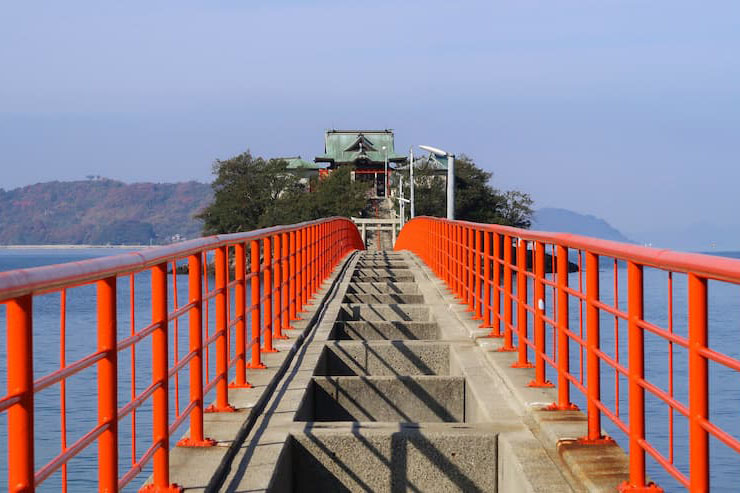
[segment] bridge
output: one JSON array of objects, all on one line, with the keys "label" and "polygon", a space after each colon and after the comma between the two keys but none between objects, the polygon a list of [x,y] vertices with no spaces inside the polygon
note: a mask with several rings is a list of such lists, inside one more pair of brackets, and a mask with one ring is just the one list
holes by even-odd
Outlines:
[{"label": "bridge", "polygon": [[[392,251],[366,251],[357,227],[347,218],[328,219],[243,233],[214,236],[128,254],[0,274],[0,296],[7,325],[5,360],[7,392],[0,396],[0,418],[7,422],[2,441],[8,453],[4,471],[10,491],[56,490],[235,491],[655,491],[684,487],[696,492],[710,490],[710,477],[736,474],[726,454],[717,461],[710,443],[722,443],[737,465],[740,449],[737,431],[710,413],[710,368],[721,368],[736,377],[740,362],[722,342],[708,337],[708,283],[735,286],[740,283],[740,261],[652,249],[577,236],[419,217],[404,225]],[[646,276],[654,270],[665,276],[665,302],[670,313],[663,326],[647,315]],[[59,357],[33,350],[50,339],[59,350]],[[731,390],[731,380],[712,380],[712,394]],[[659,416],[663,437],[653,435],[650,416]],[[687,315],[684,331],[671,313],[683,310]],[[41,317],[54,316],[55,327],[39,329]],[[92,398],[72,398],[82,385]],[[93,329],[82,338],[84,321]],[[654,378],[658,367],[666,379]]]}]

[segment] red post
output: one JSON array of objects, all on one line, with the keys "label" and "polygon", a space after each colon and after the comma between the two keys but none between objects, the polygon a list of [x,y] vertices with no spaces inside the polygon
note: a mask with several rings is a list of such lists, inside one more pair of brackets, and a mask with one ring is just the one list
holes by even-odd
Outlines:
[{"label": "red post", "polygon": [[[528,362],[528,345],[526,344],[528,316],[526,308],[528,300],[528,284],[526,274],[526,267],[527,241],[518,238],[516,251],[517,265],[517,310],[518,360],[512,364],[512,368],[533,368],[532,364]],[[534,302],[536,308],[537,298],[536,294]]]},{"label": "red post", "polygon": [[491,253],[491,244],[490,240],[492,233],[484,230],[483,235],[484,240],[483,245],[482,259],[484,267],[483,272],[484,279],[483,284],[483,290],[484,290],[482,303],[483,311],[481,328],[492,328],[491,317],[491,291],[492,287],[491,282],[491,260],[489,257]]},{"label": "red post", "polygon": [[644,337],[643,330],[637,323],[643,319],[643,267],[631,261],[628,264],[628,342],[629,352],[628,356],[629,402],[629,439],[630,487],[640,488],[645,486],[645,452],[640,443],[645,437],[644,389],[639,383],[644,377]]},{"label": "red post", "polygon": [[691,272],[688,276],[689,302],[688,312],[689,320],[688,334],[689,340],[689,448],[690,491],[710,491],[709,450],[708,432],[703,428],[701,421],[709,419],[709,409],[708,360],[698,352],[707,347],[708,339],[707,292],[707,280]]},{"label": "red post", "polygon": [[513,351],[517,349],[513,345],[512,326],[513,322],[512,289],[512,272],[511,268],[512,254],[512,244],[510,236],[504,235],[503,240],[504,256],[504,291],[503,295],[504,311],[504,344],[498,351]]},{"label": "red post", "polygon": [[97,281],[97,350],[106,355],[97,363],[98,381],[98,424],[106,427],[98,439],[98,475],[100,491],[118,491],[118,437],[117,364],[117,329],[116,276]]},{"label": "red post", "polygon": [[251,273],[251,284],[250,288],[251,292],[251,340],[250,340],[252,352],[251,362],[247,365],[249,369],[263,369],[267,367],[261,362],[261,349],[260,345],[261,341],[260,279],[260,248],[258,239],[250,242],[251,249],[250,253]]},{"label": "red post", "polygon": [[489,337],[502,337],[501,328],[501,277],[502,269],[501,262],[501,248],[502,236],[495,232],[492,233],[493,249],[493,258],[494,260],[492,264],[493,272],[493,326]]},{"label": "red post", "polygon": [[556,260],[557,268],[557,333],[558,341],[557,345],[558,351],[557,359],[558,369],[558,401],[549,409],[566,410],[576,410],[579,408],[570,402],[570,384],[567,377],[569,370],[569,338],[566,332],[569,328],[569,319],[568,294],[566,290],[568,286],[568,248],[558,244]]},{"label": "red post", "polygon": [[229,386],[235,388],[251,388],[251,384],[246,381],[246,255],[245,246],[242,242],[235,245],[235,279],[237,282],[235,288],[235,313],[237,321],[235,328],[236,335],[235,340],[236,359],[235,382]]},{"label": "red post", "polygon": [[263,314],[264,320],[264,347],[261,352],[271,353],[277,352],[272,343],[272,270],[271,265],[272,255],[271,240],[268,236],[263,239],[263,276],[264,310]]},{"label": "red post", "polygon": [[296,290],[297,278],[298,274],[296,266],[297,257],[296,256],[296,232],[292,230],[289,234],[290,238],[289,245],[289,271],[290,275],[289,282],[289,317],[291,321],[298,320],[297,315],[296,301],[297,295]]},{"label": "red post", "polygon": [[154,443],[160,445],[153,457],[153,488],[166,490],[170,488],[169,475],[169,458],[168,391],[168,320],[167,263],[162,263],[151,268],[152,296],[152,322],[156,327],[152,334],[152,382],[158,384],[158,388],[153,392],[153,417],[152,422]]},{"label": "red post", "polygon": [[289,262],[289,245],[290,247],[289,233],[282,233],[281,250],[281,267],[282,273],[280,286],[281,314],[281,326],[283,330],[291,329],[289,318],[289,288],[291,273],[290,275]]},{"label": "red post", "polygon": [[282,333],[283,306],[281,298],[283,274],[282,270],[281,251],[282,235],[278,234],[274,236],[274,248],[272,261],[274,266],[273,297],[274,310],[273,325],[273,339],[288,339]]},{"label": "red post", "polygon": [[301,295],[300,300],[301,312],[305,312],[305,307],[308,302],[308,294],[307,290],[308,286],[308,227],[301,228],[301,288],[300,293]]},{"label": "red post", "polygon": [[189,302],[194,304],[189,311],[189,350],[195,355],[189,364],[190,382],[190,401],[196,403],[190,415],[190,437],[179,441],[177,446],[194,446],[203,447],[216,445],[215,440],[204,437],[203,422],[204,405],[203,398],[203,359],[202,354],[203,350],[202,331],[202,270],[201,253],[189,256],[188,272]]},{"label": "red post", "polygon": [[465,246],[464,255],[464,273],[463,277],[464,287],[464,301],[468,306],[467,311],[472,312],[474,309],[473,295],[474,277],[473,266],[474,262],[473,258],[474,236],[474,231],[470,226],[463,229]]},{"label": "red post", "polygon": [[544,243],[537,241],[535,245],[534,257],[535,255],[534,270],[535,274],[534,293],[535,314],[534,325],[535,361],[535,379],[528,384],[530,387],[551,387],[554,385],[550,381],[546,380],[546,365],[544,357],[546,351],[545,338],[545,325],[544,321],[545,307],[545,287],[544,283],[545,271],[545,247]]},{"label": "red post", "polygon": [[482,320],[481,285],[481,256],[482,230],[475,230],[474,233],[475,240],[474,257],[474,292],[473,296],[474,306],[474,320]]},{"label": "red post", "polygon": [[227,247],[220,247],[215,250],[215,288],[217,292],[215,299],[216,311],[216,333],[220,334],[216,337],[216,373],[219,380],[216,386],[216,407],[211,406],[207,411],[212,412],[231,412],[235,409],[228,403],[228,370],[229,352],[227,334],[227,282]]},{"label": "red post", "polygon": [[586,440],[592,442],[602,439],[601,430],[601,414],[597,405],[600,401],[600,360],[596,352],[600,347],[600,325],[599,310],[595,304],[599,299],[600,295],[599,278],[599,256],[587,251],[586,256],[586,290],[587,330],[586,340],[587,360],[587,380],[586,384],[588,430]]},{"label": "red post", "polygon": [[32,491],[34,487],[34,411],[32,313],[32,296],[28,295],[10,300],[7,304],[7,385],[8,393],[20,396],[20,401],[8,408],[8,443],[12,445],[12,453],[8,453],[8,491]]}]

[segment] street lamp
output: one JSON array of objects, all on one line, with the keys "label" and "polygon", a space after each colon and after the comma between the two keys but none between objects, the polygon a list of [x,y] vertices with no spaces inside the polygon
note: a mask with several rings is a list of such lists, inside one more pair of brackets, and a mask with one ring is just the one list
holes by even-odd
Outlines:
[{"label": "street lamp", "polygon": [[414,199],[415,201],[414,189],[415,185],[414,180],[414,167],[413,146],[411,146],[409,152],[410,158],[410,217],[413,218],[415,217],[415,206]]},{"label": "street lamp", "polygon": [[384,196],[387,198],[389,194],[388,191],[389,191],[388,182],[388,153],[387,148],[386,146],[382,146],[382,148],[385,152],[385,159],[384,172],[385,170],[384,179]]},{"label": "street lamp", "polygon": [[440,157],[447,157],[447,219],[452,220],[454,219],[455,181],[454,176],[454,155],[443,150],[434,147],[423,145],[419,145],[420,148]]}]

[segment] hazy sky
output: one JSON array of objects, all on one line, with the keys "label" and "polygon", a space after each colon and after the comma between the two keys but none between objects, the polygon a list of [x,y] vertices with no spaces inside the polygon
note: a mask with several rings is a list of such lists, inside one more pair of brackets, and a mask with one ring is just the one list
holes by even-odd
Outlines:
[{"label": "hazy sky", "polygon": [[323,131],[328,128],[394,128],[398,152],[423,142],[468,155],[494,174],[494,186],[529,191],[538,206],[562,207],[597,215],[629,233],[704,221],[740,224],[735,212],[740,210],[740,1],[705,2],[674,0],[506,1],[350,1],[194,2],[178,1],[3,2],[0,19],[0,187],[8,189],[41,181],[83,179],[88,173],[129,181],[210,180],[211,163],[248,149],[263,156],[298,155],[311,159],[323,151]]}]

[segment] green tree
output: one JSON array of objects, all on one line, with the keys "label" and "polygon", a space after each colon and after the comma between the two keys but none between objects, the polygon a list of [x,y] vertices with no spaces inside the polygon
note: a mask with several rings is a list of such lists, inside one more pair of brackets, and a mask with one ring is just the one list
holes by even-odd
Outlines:
[{"label": "green tree", "polygon": [[254,158],[248,151],[225,161],[217,160],[213,165],[213,173],[216,177],[212,185],[214,192],[214,201],[195,217],[204,220],[204,234],[228,233],[253,230],[259,226],[261,217],[275,206],[281,195],[298,187],[297,178],[286,171],[287,161],[274,159],[266,160],[260,157]]},{"label": "green tree", "polygon": [[248,151],[226,161],[217,160],[213,166],[213,172],[216,177],[212,185],[214,192],[214,201],[196,217],[204,220],[204,234],[232,233],[283,224],[289,224],[331,216],[361,216],[367,204],[368,184],[351,181],[350,167],[343,167],[334,171],[323,179],[313,178],[310,185],[311,193],[294,175],[287,171],[287,162],[283,160],[254,158]]},{"label": "green tree", "polygon": [[267,210],[260,220],[260,228],[279,224],[287,224],[333,216],[339,216],[350,217],[363,215],[368,204],[367,195],[369,188],[369,184],[351,180],[351,167],[343,166],[331,172],[328,176],[321,179],[313,178],[310,187],[312,191],[307,193],[303,187],[295,187],[287,191]]},{"label": "green tree", "polygon": [[[501,191],[492,187],[489,183],[493,173],[482,170],[468,156],[462,155],[455,159],[455,218],[475,222],[501,224],[523,228],[528,228],[531,224],[533,201],[528,194],[517,191]],[[415,204],[416,214],[440,217],[446,217],[446,179],[435,174],[434,170],[427,166],[421,168],[417,174],[415,189]],[[408,192],[404,192],[408,198]]]}]

